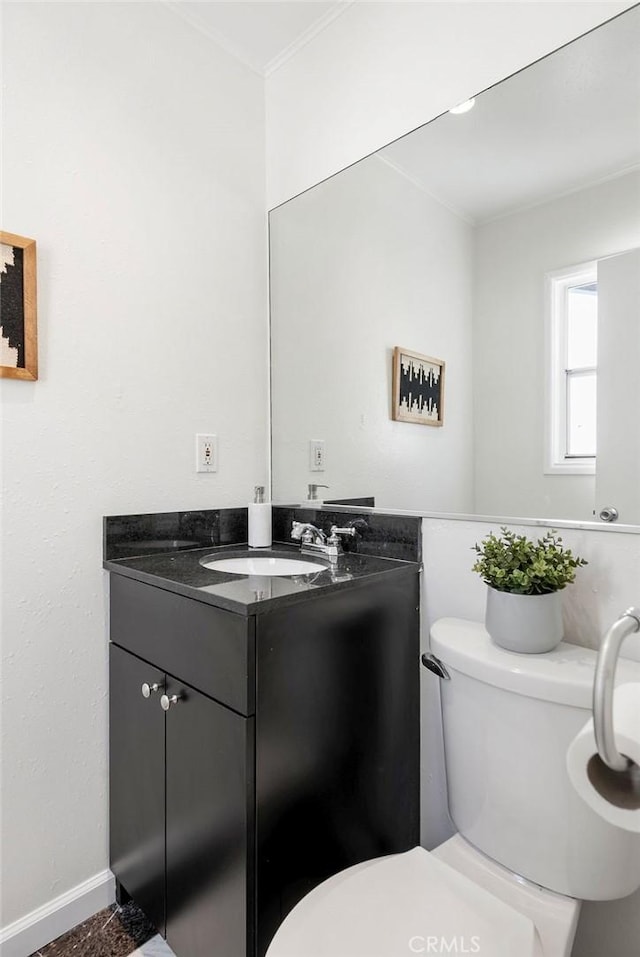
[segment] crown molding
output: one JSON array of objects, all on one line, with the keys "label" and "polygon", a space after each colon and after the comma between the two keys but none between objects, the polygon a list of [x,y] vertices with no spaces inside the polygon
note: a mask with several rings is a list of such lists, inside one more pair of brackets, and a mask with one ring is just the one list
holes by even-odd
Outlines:
[{"label": "crown molding", "polygon": [[471,226],[478,225],[472,217],[428,189],[421,181],[410,174],[401,166],[388,158],[376,153],[374,156],[378,161],[383,163],[431,199],[446,209],[458,218]]},{"label": "crown molding", "polygon": [[586,181],[578,185],[549,194],[542,198],[520,205],[515,206],[502,212],[477,221],[477,226],[484,226],[518,214],[526,212],[570,196],[624,177],[640,170],[640,163],[636,163],[617,171]]},{"label": "crown molding", "polygon": [[264,79],[264,69],[256,62],[242,49],[231,41],[224,35],[210,26],[194,11],[192,6],[187,10],[182,0],[161,0],[162,4],[181,19],[239,61],[257,75]]},{"label": "crown molding", "polygon": [[337,0],[328,11],[314,22],[290,44],[275,57],[266,64],[263,73],[265,77],[269,77],[299,52],[305,46],[328,27],[332,23],[346,12],[349,8],[355,4],[356,0]]},{"label": "crown molding", "polygon": [[640,164],[633,164],[613,173],[598,177],[575,186],[549,194],[542,198],[527,203],[516,205],[491,216],[476,218],[460,210],[431,191],[419,180],[410,174],[397,163],[379,154],[373,154],[375,158],[392,169],[415,187],[446,208],[455,215],[473,227],[481,227],[521,214],[581,192],[605,184],[636,172],[640,171]]},{"label": "crown molding", "polygon": [[341,16],[354,4],[356,0],[337,0],[328,11],[316,20],[291,43],[264,66],[253,58],[240,46],[236,44],[221,32],[211,27],[194,9],[193,2],[187,8],[183,0],[159,0],[164,6],[194,29],[206,37],[239,61],[257,75],[264,79],[271,75],[332,23]]}]

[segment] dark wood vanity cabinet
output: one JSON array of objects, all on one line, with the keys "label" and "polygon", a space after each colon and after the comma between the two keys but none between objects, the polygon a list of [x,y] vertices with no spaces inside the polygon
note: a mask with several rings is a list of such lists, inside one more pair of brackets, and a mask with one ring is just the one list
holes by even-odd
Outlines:
[{"label": "dark wood vanity cabinet", "polygon": [[[253,870],[253,717],[244,717],[113,644],[110,649],[110,840],[112,868],[119,882],[168,941],[177,955],[210,955],[212,939],[219,942],[220,954],[248,954],[248,938],[252,931],[247,918],[248,887]],[[179,698],[165,713],[160,704],[162,693]],[[160,686],[146,699],[141,693],[142,684]]]},{"label": "dark wood vanity cabinet", "polygon": [[112,644],[109,650],[110,693],[109,708],[110,763],[110,853],[113,871],[128,892],[145,912],[154,925],[165,932],[165,747],[164,716],[157,697],[145,699],[140,689],[145,682],[162,685],[165,674]]},{"label": "dark wood vanity cabinet", "polygon": [[[365,859],[409,849],[419,841],[418,573],[383,580],[253,615],[236,614],[121,575],[111,574],[110,721],[110,827],[111,865],[121,890],[135,899],[179,957],[262,957],[282,919],[309,890],[336,871]],[[168,710],[161,708],[162,693],[169,697]],[[142,695],[142,684],[149,684],[149,698]]]}]

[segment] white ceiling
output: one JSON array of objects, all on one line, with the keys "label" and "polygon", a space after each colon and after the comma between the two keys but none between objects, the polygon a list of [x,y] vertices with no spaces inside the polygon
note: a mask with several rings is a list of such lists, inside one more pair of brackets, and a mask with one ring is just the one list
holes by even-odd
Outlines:
[{"label": "white ceiling", "polygon": [[617,175],[640,164],[640,7],[635,8],[476,98],[475,108],[463,115],[446,114],[377,153],[430,194],[473,223],[480,223]]},{"label": "white ceiling", "polygon": [[[473,111],[459,116],[447,114],[382,150],[377,155],[430,194],[475,225],[573,190],[582,188],[640,165],[640,7],[635,8],[479,96]],[[207,0],[163,0],[171,10],[261,75],[266,77],[353,4],[310,0],[211,2]]]},{"label": "white ceiling", "polygon": [[165,0],[167,6],[201,32],[209,37],[258,73],[265,76],[275,69],[351,5],[347,2],[320,2],[316,0],[289,0],[285,2],[245,2],[241,0],[234,2],[210,2],[206,0]]}]

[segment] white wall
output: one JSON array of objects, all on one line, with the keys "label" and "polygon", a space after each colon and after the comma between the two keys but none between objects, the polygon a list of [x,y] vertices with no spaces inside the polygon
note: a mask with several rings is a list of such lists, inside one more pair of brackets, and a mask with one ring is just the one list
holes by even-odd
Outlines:
[{"label": "white wall", "polygon": [[267,159],[269,208],[277,205],[518,70],[630,6],[630,2],[440,2],[356,2],[267,79]]},{"label": "white wall", "polygon": [[[563,528],[561,532],[564,543],[590,564],[578,570],[576,582],[563,593],[563,611],[566,641],[596,649],[602,636],[613,622],[627,607],[640,601],[640,535],[609,531]],[[479,576],[471,571],[475,556],[471,547],[501,523],[450,520],[430,517],[423,519],[423,558],[424,566],[422,607],[423,647],[428,648],[428,631],[433,622],[442,617],[457,617],[477,621],[484,621],[486,588]],[[428,847],[434,847],[452,833],[447,812],[438,679],[423,669],[422,683],[422,843]],[[583,905],[573,957],[629,957],[640,952],[640,891],[621,901]],[[623,654],[640,662],[640,637],[631,637],[623,645]],[[517,533],[536,539],[548,529],[543,527],[509,525]]]},{"label": "white wall", "polygon": [[[616,253],[640,245],[640,172],[634,172],[475,228],[475,276],[473,306],[475,442],[475,509],[477,513],[558,517],[590,521],[595,503],[595,477],[591,475],[545,475],[545,302],[545,275],[549,272]],[[496,476],[508,476],[508,482],[496,481]],[[624,342],[619,340],[615,347],[624,350]]]},{"label": "white wall", "polygon": [[[253,485],[266,479],[266,227],[264,181],[264,81],[189,28],[160,3],[4,4],[3,228],[38,240],[40,379],[34,383],[3,380],[3,609],[2,812],[3,924],[8,925],[107,867],[107,689],[106,576],[101,569],[101,517],[105,514],[211,507],[248,502]],[[221,470],[215,475],[194,474],[195,432],[218,432]]]},{"label": "white wall", "polygon": [[[472,510],[472,381],[471,349],[472,228],[378,157],[371,157],[271,213],[272,401],[273,484],[276,501],[304,500],[308,482],[328,484],[323,499],[374,495],[378,506],[466,512]],[[391,421],[392,353],[396,345],[446,360],[445,429]],[[325,440],[326,471],[309,471],[309,442],[312,438]]]}]

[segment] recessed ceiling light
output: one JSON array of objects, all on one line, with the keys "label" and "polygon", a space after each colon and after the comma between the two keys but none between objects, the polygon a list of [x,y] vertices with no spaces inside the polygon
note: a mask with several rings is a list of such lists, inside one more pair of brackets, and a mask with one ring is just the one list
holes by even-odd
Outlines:
[{"label": "recessed ceiling light", "polygon": [[471,110],[475,103],[475,98],[472,98],[462,102],[449,110],[450,113],[457,115],[465,113]]}]

